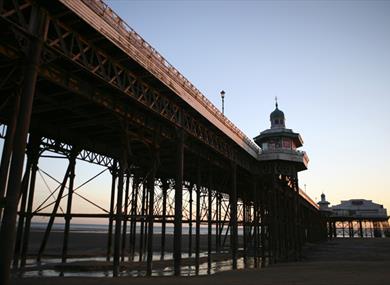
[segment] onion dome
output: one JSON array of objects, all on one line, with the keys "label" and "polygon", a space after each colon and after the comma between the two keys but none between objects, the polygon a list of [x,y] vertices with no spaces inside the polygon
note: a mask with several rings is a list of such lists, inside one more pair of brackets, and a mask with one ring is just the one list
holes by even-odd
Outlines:
[{"label": "onion dome", "polygon": [[285,118],[284,113],[280,110],[278,108],[278,104],[276,100],[276,105],[275,103],[276,109],[270,114],[271,128],[271,129],[276,128],[285,128]]}]

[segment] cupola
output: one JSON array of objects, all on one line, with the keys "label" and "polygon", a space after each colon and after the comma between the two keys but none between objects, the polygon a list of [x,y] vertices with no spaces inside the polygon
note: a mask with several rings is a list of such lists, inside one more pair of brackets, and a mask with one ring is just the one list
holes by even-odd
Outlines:
[{"label": "cupola", "polygon": [[276,107],[274,111],[270,114],[271,128],[271,129],[280,128],[285,128],[285,118],[284,113],[280,110],[278,108],[278,102],[276,101],[275,105]]}]

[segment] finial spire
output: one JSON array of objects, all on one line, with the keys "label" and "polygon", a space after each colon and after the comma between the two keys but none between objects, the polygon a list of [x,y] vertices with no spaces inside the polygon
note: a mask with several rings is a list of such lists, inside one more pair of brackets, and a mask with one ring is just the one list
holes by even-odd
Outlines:
[{"label": "finial spire", "polygon": [[275,105],[277,109],[278,107],[278,105],[277,96],[275,96]]}]

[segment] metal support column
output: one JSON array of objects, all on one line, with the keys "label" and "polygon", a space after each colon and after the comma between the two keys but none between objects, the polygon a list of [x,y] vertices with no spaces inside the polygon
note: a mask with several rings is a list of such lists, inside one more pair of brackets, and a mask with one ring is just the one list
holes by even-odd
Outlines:
[{"label": "metal support column", "polygon": [[221,228],[222,210],[222,204],[221,206],[222,194],[220,193],[216,193],[216,224],[215,228],[216,228],[215,236],[216,248],[216,252],[218,253],[220,252],[221,240]]},{"label": "metal support column", "polygon": [[258,191],[257,186],[257,182],[256,177],[253,177],[253,195],[254,211],[253,209],[254,215],[254,234],[253,232],[254,237],[253,241],[254,252],[253,257],[254,255],[254,267],[258,269],[258,261],[259,253],[258,255],[259,249],[258,251],[259,243],[258,245],[259,237],[259,196],[257,192]]},{"label": "metal support column", "polygon": [[362,220],[359,220],[359,234],[360,238],[363,238],[363,231]]},{"label": "metal support column", "polygon": [[188,235],[188,256],[191,257],[192,255],[192,227],[193,223],[192,219],[193,205],[193,183],[190,183],[189,189],[189,216]]},{"label": "metal support column", "polygon": [[183,179],[184,157],[184,139],[182,131],[178,135],[177,149],[176,160],[176,169],[175,192],[175,202],[174,225],[174,244],[173,248],[174,268],[174,275],[179,276],[181,272],[181,255],[182,247],[181,249],[182,231],[182,199],[183,195],[182,191]]},{"label": "metal support column", "polygon": [[140,227],[139,246],[139,260],[140,262],[143,260],[144,246],[144,237],[145,227],[146,219],[145,221],[146,211],[146,204],[147,188],[145,179],[144,178],[142,185],[142,191],[141,210],[141,216]]},{"label": "metal support column", "polygon": [[167,192],[169,185],[165,178],[162,183],[162,214],[161,233],[161,253],[160,260],[164,260],[165,256],[165,252],[166,234],[166,224],[167,204]]},{"label": "metal support column", "polygon": [[106,260],[110,262],[112,247],[112,241],[113,223],[114,213],[115,193],[117,173],[117,162],[115,161],[111,169],[110,169],[112,177],[111,191],[110,204],[109,222],[108,229],[107,245]]},{"label": "metal support column", "polygon": [[[268,222],[266,214],[266,197],[265,192],[266,194],[266,189],[263,183],[263,186],[261,190],[260,211],[261,226],[260,228],[261,234],[260,232],[261,244],[261,267],[265,267],[266,265],[266,254],[270,255],[269,254],[269,249],[268,247],[268,252],[266,252],[268,242],[267,244],[267,236],[269,233],[269,226],[267,226]],[[268,241],[269,243],[269,238]]]},{"label": "metal support column", "polygon": [[32,165],[31,156],[28,155],[25,171],[22,181],[20,196],[21,202],[20,201],[19,213],[18,224],[15,244],[15,248],[13,262],[13,269],[17,269],[18,267],[20,253],[21,247],[21,242],[23,235],[23,231],[25,215],[27,199],[27,195],[28,195],[27,191],[29,187],[29,183],[31,170]]},{"label": "metal support column", "polygon": [[36,174],[38,170],[38,162],[40,154],[40,143],[41,137],[37,138],[37,143],[31,150],[32,161],[30,182],[28,194],[27,208],[26,213],[26,222],[25,222],[23,238],[22,242],[21,259],[21,263],[20,267],[23,268],[26,263],[26,258],[28,250],[29,239],[31,222],[32,216],[32,211],[33,203],[35,188]]},{"label": "metal support column", "polygon": [[13,145],[12,157],[9,172],[5,206],[2,220],[2,224],[0,232],[0,284],[5,285],[10,284],[10,266],[15,244],[15,231],[18,200],[20,191],[22,174],[27,136],[31,118],[32,106],[38,73],[38,68],[40,61],[43,42],[45,39],[45,27],[46,19],[43,13],[35,4],[32,9],[29,30],[34,36],[31,40],[25,63],[24,78],[20,100],[20,107],[16,124]]},{"label": "metal support column", "polygon": [[121,252],[121,261],[124,262],[125,258],[126,243],[127,229],[128,212],[129,200],[129,195],[130,177],[130,173],[131,172],[127,171],[126,175],[125,192],[124,207],[124,211],[123,226],[122,233]]},{"label": "metal support column", "polygon": [[62,263],[66,262],[68,246],[69,232],[70,228],[71,212],[72,204],[73,192],[74,184],[75,172],[75,168],[77,153],[74,149],[72,152],[69,159],[70,159],[69,185],[68,192],[67,207],[65,219],[65,225],[63,241],[62,256]]},{"label": "metal support column", "polygon": [[130,226],[129,247],[129,258],[131,258],[131,260],[134,260],[135,254],[136,233],[137,217],[138,196],[139,190],[139,185],[138,176],[134,173],[133,177],[132,190],[132,199],[131,204],[132,202],[131,211],[131,222]]},{"label": "metal support column", "polygon": [[[12,114],[13,114],[7,126],[6,136],[4,141],[1,161],[0,170],[0,204],[5,203],[5,195],[7,183],[7,179],[13,144],[15,131],[19,108],[20,98],[19,94],[15,94],[14,97],[13,104],[12,109],[13,107]],[[3,209],[4,208],[0,207],[0,222],[2,217]]]},{"label": "metal support column", "polygon": [[237,220],[237,167],[235,163],[232,163],[231,172],[231,192],[229,196],[230,202],[230,212],[231,216],[230,225],[231,234],[230,238],[230,243],[232,258],[232,268],[233,270],[237,269],[237,243],[238,239]]},{"label": "metal support column", "polygon": [[208,181],[208,197],[207,216],[208,233],[207,238],[207,250],[208,254],[207,259],[207,265],[208,263],[207,270],[208,274],[210,274],[211,266],[211,261],[212,241],[212,189],[211,191],[212,183],[212,178],[211,167],[209,167],[209,171],[208,176],[209,174]]},{"label": "metal support column", "polygon": [[128,170],[125,162],[121,161],[118,170],[118,179],[117,196],[116,205],[115,228],[114,245],[113,268],[113,277],[117,277],[119,272],[120,253],[121,231],[121,222],[123,218],[122,207],[122,203],[124,183],[124,172]]},{"label": "metal support column", "polygon": [[200,161],[198,158],[197,167],[196,190],[196,228],[195,249],[195,269],[197,276],[199,273],[199,269],[200,249],[200,218],[201,220],[200,214],[201,216],[200,210],[201,204],[200,206],[201,186],[201,168]]},{"label": "metal support column", "polygon": [[154,204],[155,188],[154,190],[155,183],[155,179],[157,164],[157,160],[155,160],[155,161],[147,181],[148,185],[147,186],[149,194],[149,202],[148,223],[148,229],[147,250],[147,268],[146,275],[151,277],[152,271],[153,248],[153,237],[154,215]]}]

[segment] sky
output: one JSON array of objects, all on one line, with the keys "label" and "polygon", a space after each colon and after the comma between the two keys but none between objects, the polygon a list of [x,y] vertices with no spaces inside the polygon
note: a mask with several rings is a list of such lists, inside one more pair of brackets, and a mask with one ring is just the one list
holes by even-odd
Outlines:
[{"label": "sky", "polygon": [[[317,202],[322,192],[333,205],[347,199],[368,199],[381,204],[390,211],[390,154],[388,150],[390,133],[390,1],[287,1],[157,0],[128,1],[122,0],[109,0],[108,4],[136,31],[200,90],[216,107],[221,108],[220,90],[225,90],[225,115],[251,139],[270,126],[269,115],[275,108],[274,97],[278,97],[279,108],[285,112],[287,127],[301,134],[305,143],[302,149],[306,151],[310,159],[308,170],[299,173],[299,185]],[[107,171],[79,191],[84,196],[107,209],[111,182]],[[66,161],[41,158],[39,166],[61,181],[66,168]],[[76,187],[99,172],[104,168],[79,161],[76,167]],[[73,206],[75,212],[102,212],[75,195]],[[43,179],[38,176],[35,207],[50,193]],[[52,192],[57,183],[41,173]]]},{"label": "sky", "polygon": [[323,191],[332,205],[351,198],[371,199],[390,209],[390,180],[387,176],[390,169],[390,154],[388,150],[390,133],[390,1],[234,1],[156,0],[136,1],[112,0],[107,2],[123,19],[199,89],[217,107],[221,107],[220,91],[225,90],[225,115],[249,137],[253,138],[261,131],[270,127],[269,114],[274,108],[274,97],[278,96],[279,108],[285,112],[287,126],[302,135],[304,142],[303,150],[307,151],[310,161],[308,170],[300,173],[299,182],[311,197],[318,200]]}]

